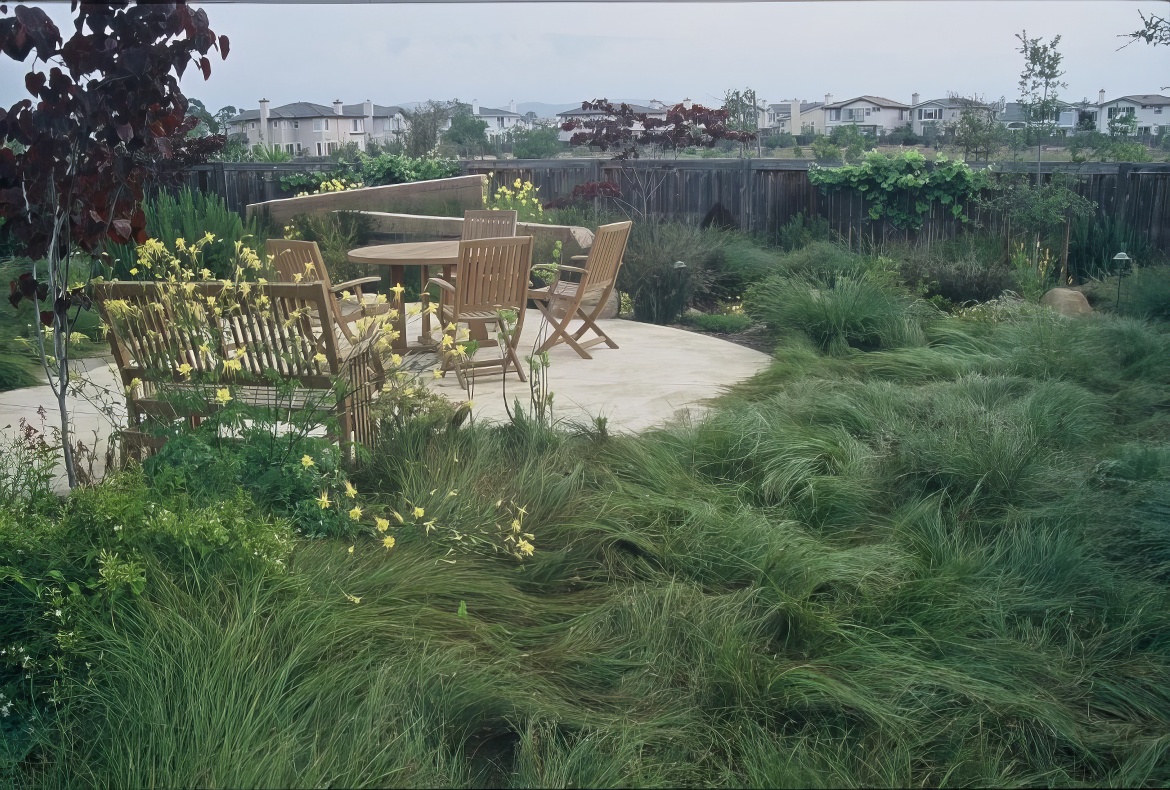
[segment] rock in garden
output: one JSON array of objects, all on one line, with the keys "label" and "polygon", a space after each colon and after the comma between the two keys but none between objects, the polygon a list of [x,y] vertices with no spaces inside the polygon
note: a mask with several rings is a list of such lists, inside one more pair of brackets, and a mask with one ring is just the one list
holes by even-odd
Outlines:
[{"label": "rock in garden", "polygon": [[1051,307],[1059,313],[1068,316],[1090,315],[1093,311],[1086,298],[1081,292],[1066,288],[1054,288],[1043,294],[1039,304]]}]

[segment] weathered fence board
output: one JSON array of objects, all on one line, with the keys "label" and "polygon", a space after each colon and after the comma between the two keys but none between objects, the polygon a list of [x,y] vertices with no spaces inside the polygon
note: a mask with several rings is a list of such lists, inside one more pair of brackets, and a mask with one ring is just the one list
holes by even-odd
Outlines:
[{"label": "weathered fence board", "polygon": [[[601,159],[560,159],[552,160],[476,160],[463,162],[463,173],[491,175],[490,190],[518,179],[532,181],[545,201],[568,196],[576,185],[592,181],[616,182],[631,207],[648,215],[700,222],[713,212],[729,215],[741,229],[772,235],[798,213],[825,218],[847,242],[905,237],[903,232],[868,217],[869,206],[864,197],[845,190],[821,191],[808,180],[807,161],[730,159],[609,161]],[[1058,171],[1076,179],[1078,192],[1097,203],[1099,213],[1128,225],[1159,249],[1170,252],[1170,164],[1044,164],[1041,171],[1047,177]],[[976,224],[995,232],[1003,228],[1002,218],[968,205],[963,215],[970,223],[954,218],[946,207],[934,205],[917,237],[935,239],[953,238],[964,227]],[[995,164],[995,172],[1035,174],[1035,165],[1024,162]]]}]

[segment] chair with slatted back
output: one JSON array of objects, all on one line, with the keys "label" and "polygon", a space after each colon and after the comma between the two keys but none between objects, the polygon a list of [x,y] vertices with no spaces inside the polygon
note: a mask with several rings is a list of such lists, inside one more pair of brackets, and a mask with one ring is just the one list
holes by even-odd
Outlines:
[{"label": "chair with slatted back", "polygon": [[[215,395],[221,388],[230,392],[230,400],[287,411],[314,411],[338,416],[342,446],[357,442],[372,448],[375,422],[370,409],[386,377],[376,347],[382,327],[375,321],[350,343],[340,343],[335,331],[334,298],[322,280],[298,283],[228,283],[108,282],[94,285],[94,301],[109,330],[111,349],[127,393],[128,428],[124,431],[123,456],[163,445],[167,426],[179,419],[196,421],[222,407]],[[296,382],[291,395],[283,384]]]},{"label": "chair with slatted back", "polygon": [[464,213],[461,240],[475,240],[489,238],[511,237],[516,235],[518,212],[514,210],[468,210]]},{"label": "chair with slatted back", "polygon": [[[541,353],[562,342],[567,343],[584,359],[593,359],[585,349],[601,342],[614,349],[619,346],[595,324],[614,288],[632,225],[629,221],[600,226],[587,256],[574,256],[573,261],[585,258],[582,266],[558,265],[553,281],[546,287],[531,290],[530,296],[549,322],[551,333],[537,351]],[[573,320],[582,320],[584,325],[570,333],[569,326]],[[579,276],[579,281],[574,283],[563,277],[567,272]],[[597,336],[582,343],[582,337],[590,330]],[[589,308],[582,307],[587,302],[593,306]]]},{"label": "chair with slatted back", "polygon": [[[353,342],[358,333],[354,324],[361,318],[386,314],[391,308],[389,301],[376,294],[376,287],[382,280],[378,277],[357,278],[336,285],[332,284],[317,243],[313,241],[274,239],[266,241],[266,254],[272,257],[272,264],[279,281],[292,283],[321,280],[335,299],[335,314],[340,318],[338,325],[346,339]],[[350,298],[343,296],[348,292]]]},{"label": "chair with slatted back", "polygon": [[444,297],[439,306],[439,317],[442,325],[467,324],[473,338],[482,343],[489,337],[488,326],[495,325],[498,331],[500,310],[516,313],[516,322],[510,337],[502,346],[500,358],[473,361],[465,366],[473,374],[498,371],[506,375],[509,369],[514,370],[522,382],[526,380],[516,352],[516,347],[522,328],[528,293],[533,247],[533,236],[461,240],[459,247],[458,277],[454,284],[440,278],[431,278],[430,283],[439,286]]}]

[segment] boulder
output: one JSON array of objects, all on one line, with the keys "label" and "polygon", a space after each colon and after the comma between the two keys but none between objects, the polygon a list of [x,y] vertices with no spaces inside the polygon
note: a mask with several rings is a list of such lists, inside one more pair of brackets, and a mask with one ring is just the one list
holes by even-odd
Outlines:
[{"label": "boulder", "polygon": [[1041,297],[1040,304],[1047,306],[1066,316],[1077,316],[1091,314],[1093,310],[1086,298],[1081,292],[1067,288],[1058,287],[1050,290]]}]

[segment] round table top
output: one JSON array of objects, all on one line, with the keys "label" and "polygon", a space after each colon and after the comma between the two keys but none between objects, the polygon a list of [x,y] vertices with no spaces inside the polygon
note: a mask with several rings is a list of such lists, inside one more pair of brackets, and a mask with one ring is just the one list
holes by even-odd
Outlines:
[{"label": "round table top", "polygon": [[347,256],[350,262],[379,265],[448,265],[457,264],[459,253],[459,240],[446,240],[445,241],[413,242],[369,246],[350,250]]}]

